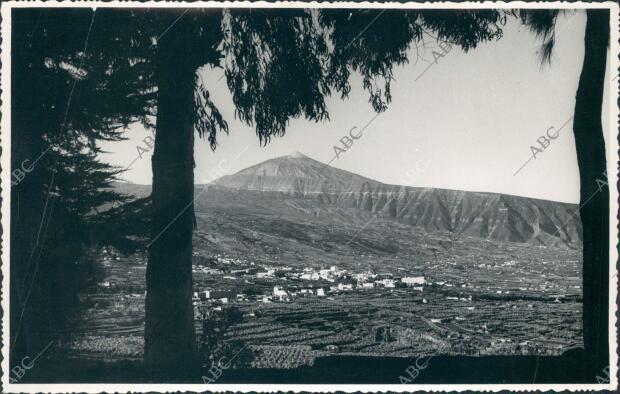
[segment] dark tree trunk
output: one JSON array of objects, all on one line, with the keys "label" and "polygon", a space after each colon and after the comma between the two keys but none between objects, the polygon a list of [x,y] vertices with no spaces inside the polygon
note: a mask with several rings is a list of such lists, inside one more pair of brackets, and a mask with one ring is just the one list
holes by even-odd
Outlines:
[{"label": "dark tree trunk", "polygon": [[587,356],[592,358],[590,364],[593,376],[602,374],[603,369],[608,365],[608,316],[609,222],[609,190],[603,185],[607,180],[605,146],[602,125],[602,105],[609,36],[609,11],[590,9],[587,14],[584,61],[577,92],[573,127],[580,175],[580,214],[583,230],[583,279],[584,303],[583,307],[584,335],[584,343]]},{"label": "dark tree trunk", "polygon": [[196,373],[198,365],[192,302],[192,238],[194,213],[193,142],[195,66],[188,60],[192,56],[183,49],[189,37],[184,36],[180,21],[158,45],[156,72],[158,88],[158,102],[155,149],[152,159],[153,183],[152,195],[153,213],[152,238],[148,253],[148,264],[146,276],[147,291],[145,310],[145,364],[156,379],[188,379]]}]

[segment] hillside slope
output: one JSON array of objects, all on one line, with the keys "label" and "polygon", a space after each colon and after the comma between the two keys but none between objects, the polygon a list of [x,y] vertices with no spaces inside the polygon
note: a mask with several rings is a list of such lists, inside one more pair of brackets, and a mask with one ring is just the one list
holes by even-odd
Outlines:
[{"label": "hillside slope", "polygon": [[448,232],[456,237],[463,235],[505,241],[549,245],[559,243],[578,248],[581,242],[581,230],[576,205],[502,194],[387,185],[352,173],[331,167],[296,152],[291,155],[272,159],[219,179],[210,185],[209,190],[213,196],[230,191],[246,195],[248,202],[264,199],[286,200],[300,209],[319,215],[328,208],[338,208],[362,211],[388,218],[428,231]]},{"label": "hillside slope", "polygon": [[[447,259],[496,254],[498,258],[531,259],[540,247],[568,248],[576,251],[581,248],[581,224],[575,205],[501,194],[389,185],[329,166],[300,154],[295,154],[269,160],[224,177],[208,185],[196,185],[194,206],[198,225],[194,235],[195,251],[204,256],[222,254],[273,262],[296,261],[309,266],[327,264],[359,264],[360,262],[415,261],[422,259]],[[149,194],[149,185],[117,184],[119,191],[141,197]]]}]

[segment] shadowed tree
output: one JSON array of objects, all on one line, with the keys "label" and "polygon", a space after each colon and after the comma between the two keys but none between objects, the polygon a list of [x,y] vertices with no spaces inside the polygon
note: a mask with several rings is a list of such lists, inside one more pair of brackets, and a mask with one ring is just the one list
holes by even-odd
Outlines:
[{"label": "shadowed tree", "polygon": [[153,60],[154,79],[158,89],[156,142],[152,159],[153,179],[153,224],[147,271],[145,342],[145,361],[158,380],[191,375],[198,366],[191,295],[192,287],[192,234],[194,223],[193,143],[195,131],[210,142],[212,149],[216,148],[218,132],[228,132],[228,126],[211,100],[209,89],[196,79],[198,69],[223,67],[238,119],[255,128],[260,144],[267,144],[272,137],[284,135],[289,120],[302,117],[315,122],[330,119],[325,100],[333,91],[345,99],[350,92],[349,77],[352,72],[360,73],[372,107],[377,112],[384,111],[391,99],[390,86],[394,66],[406,63],[409,47],[421,39],[425,28],[447,43],[469,50],[482,41],[500,38],[501,14],[493,10],[467,11],[337,10],[273,10],[269,9],[243,10],[192,9],[183,11],[158,11],[143,18],[166,33],[154,39],[156,50]]},{"label": "shadowed tree", "polygon": [[[598,374],[608,365],[608,318],[609,220],[609,191],[607,185],[606,154],[602,123],[602,107],[609,38],[609,10],[601,9],[588,9],[584,41],[585,47],[584,58],[576,95],[573,128],[580,179],[580,198],[579,215],[582,221],[583,235],[583,300],[584,344],[587,355],[593,359],[587,364],[593,377]],[[542,40],[541,57],[543,62],[550,62],[555,42],[555,26],[560,10],[521,10],[513,13]]]},{"label": "shadowed tree", "polygon": [[[123,127],[138,120],[148,125],[155,98],[145,82],[150,74],[138,63],[132,62],[131,52],[122,47],[109,51],[111,37],[121,38],[123,34],[114,30],[114,23],[98,23],[92,10],[15,9],[13,13],[11,62],[12,66],[11,91],[12,102],[11,149],[11,287],[10,355],[12,362],[36,354],[60,333],[69,331],[71,313],[77,305],[77,296],[89,274],[92,247],[111,244],[128,253],[136,250],[145,243],[128,235],[139,234],[143,214],[138,213],[145,203],[139,202],[109,210],[113,202],[123,202],[127,199],[111,190],[111,183],[120,170],[98,161],[98,140],[120,141]],[[98,13],[105,19],[115,16],[105,11]],[[106,213],[97,215],[98,210]]]}]

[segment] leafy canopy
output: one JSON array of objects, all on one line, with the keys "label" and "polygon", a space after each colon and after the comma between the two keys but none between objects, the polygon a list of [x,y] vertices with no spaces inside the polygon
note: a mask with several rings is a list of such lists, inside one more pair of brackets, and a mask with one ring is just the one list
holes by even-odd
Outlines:
[{"label": "leafy canopy", "polygon": [[[134,46],[143,50],[140,62],[155,68],[153,53],[163,40],[174,39],[174,44],[187,55],[178,61],[196,70],[200,68],[223,68],[235,108],[235,117],[255,129],[262,145],[268,143],[273,136],[283,136],[290,119],[301,118],[316,122],[330,119],[325,99],[335,92],[342,98],[347,98],[351,88],[349,80],[352,73],[360,73],[372,107],[377,112],[384,111],[391,100],[390,85],[393,78],[393,67],[407,63],[410,46],[421,42],[424,32],[467,51],[482,42],[501,38],[505,15],[498,10],[403,10],[347,9],[188,9],[182,10],[152,10],[133,12],[133,23],[125,27]],[[200,136],[208,139],[213,150],[216,146],[218,132],[229,133],[228,124],[214,103],[208,88],[196,73],[195,129]],[[169,29],[181,29],[183,34],[165,35]]]}]

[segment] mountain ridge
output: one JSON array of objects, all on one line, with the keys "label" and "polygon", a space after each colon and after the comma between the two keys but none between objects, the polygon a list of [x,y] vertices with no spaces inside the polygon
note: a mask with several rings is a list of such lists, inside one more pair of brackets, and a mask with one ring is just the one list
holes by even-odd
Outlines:
[{"label": "mountain ridge", "polygon": [[344,209],[354,209],[391,218],[428,231],[444,231],[482,238],[491,238],[499,241],[528,242],[544,245],[558,241],[571,246],[578,246],[581,240],[581,231],[571,210],[576,210],[576,205],[497,193],[479,192],[432,188],[424,188],[387,184],[329,166],[299,153],[268,160],[221,178],[209,185],[216,189],[227,189],[245,193],[277,193],[281,198],[310,199],[319,207],[338,207]]},{"label": "mountain ridge", "polygon": [[270,215],[279,216],[285,211],[295,215],[300,214],[315,221],[328,220],[331,215],[344,222],[357,224],[362,216],[373,215],[427,232],[447,233],[457,237],[467,236],[485,239],[543,245],[561,244],[573,248],[581,247],[581,225],[578,215],[578,206],[573,204],[492,192],[479,192],[386,184],[360,175],[330,166],[298,152],[289,155],[273,158],[243,169],[234,174],[221,177],[206,185],[206,192],[196,192],[196,206],[206,208],[214,202],[208,199],[225,202],[233,199],[248,209],[259,208]]}]

